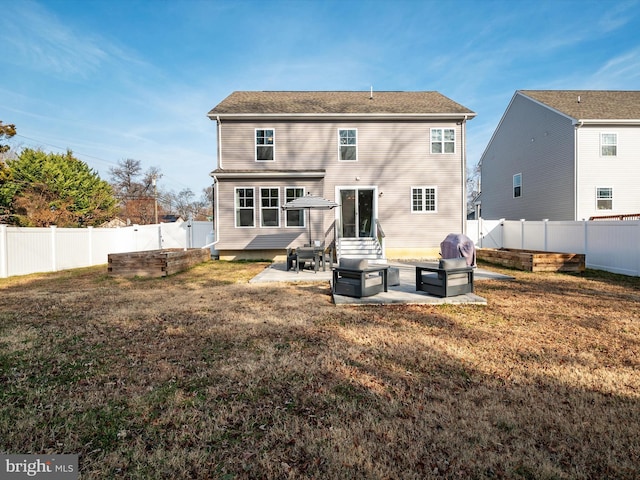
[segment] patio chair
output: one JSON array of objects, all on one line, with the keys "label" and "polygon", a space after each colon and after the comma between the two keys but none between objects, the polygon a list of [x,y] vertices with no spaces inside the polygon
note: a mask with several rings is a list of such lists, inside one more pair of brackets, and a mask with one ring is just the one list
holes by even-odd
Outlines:
[{"label": "patio chair", "polygon": [[295,265],[297,269],[297,255],[294,249],[290,248],[287,248],[286,266],[286,270],[288,271],[292,269]]},{"label": "patio chair", "polygon": [[333,282],[332,284],[333,294],[355,297],[358,298],[371,296],[379,293],[388,291],[387,273],[389,267],[386,265],[369,265],[368,260],[364,259],[355,259],[341,258],[338,267],[333,268]]},{"label": "patio chair", "polygon": [[313,247],[298,247],[295,253],[296,273],[303,269],[306,262],[313,263],[314,272],[318,271],[319,264],[320,262],[321,252]]},{"label": "patio chair", "polygon": [[467,265],[467,259],[463,258],[458,258],[454,259],[441,259],[437,267],[422,265],[416,266],[416,291],[422,291],[440,297],[447,297],[460,295],[468,293],[473,293],[473,268]]}]

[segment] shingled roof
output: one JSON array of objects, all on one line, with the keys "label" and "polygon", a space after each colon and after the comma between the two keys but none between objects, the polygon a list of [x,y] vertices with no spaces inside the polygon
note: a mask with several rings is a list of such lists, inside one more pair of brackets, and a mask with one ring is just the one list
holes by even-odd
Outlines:
[{"label": "shingled roof", "polygon": [[406,92],[369,91],[235,91],[209,112],[209,116],[214,117],[218,115],[279,115],[361,115],[424,115],[463,116],[474,117],[475,113],[441,94],[434,91]]},{"label": "shingled roof", "polygon": [[520,90],[519,92],[560,112],[576,120],[640,120],[640,91],[609,91],[587,90]]}]

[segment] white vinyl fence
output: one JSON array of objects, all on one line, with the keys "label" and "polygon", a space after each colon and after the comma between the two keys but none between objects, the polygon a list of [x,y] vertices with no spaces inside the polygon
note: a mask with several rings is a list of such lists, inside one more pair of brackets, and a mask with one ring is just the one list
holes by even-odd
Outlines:
[{"label": "white vinyl fence", "polygon": [[105,264],[108,260],[108,254],[169,248],[202,248],[213,242],[213,227],[211,222],[185,222],[180,220],[174,223],[166,223],[151,225],[136,225],[119,228],[25,228],[0,225],[0,278],[33,273],[54,271]]},{"label": "white vinyl fence", "polygon": [[[110,253],[117,253],[168,248],[208,248],[213,240],[213,227],[211,222],[179,222],[117,228],[25,228],[0,225],[0,278],[33,273],[54,271],[106,264]],[[481,219],[467,221],[467,234],[475,243],[477,247],[492,248],[508,248],[586,254],[586,267],[633,276],[640,276],[640,221],[514,221]]]},{"label": "white vinyl fence", "polygon": [[568,253],[585,254],[587,268],[602,270],[633,276],[640,276],[640,221],[525,221],[481,220],[469,220],[467,224],[467,236],[473,240],[478,248],[507,248]]}]

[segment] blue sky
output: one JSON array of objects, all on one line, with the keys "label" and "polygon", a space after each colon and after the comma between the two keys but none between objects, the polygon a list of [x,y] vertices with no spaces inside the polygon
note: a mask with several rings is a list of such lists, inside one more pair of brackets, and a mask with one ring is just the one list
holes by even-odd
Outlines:
[{"label": "blue sky", "polygon": [[164,174],[158,186],[176,192],[188,187],[197,194],[212,182],[209,175],[216,162],[215,124],[205,114],[233,90],[436,90],[478,113],[468,125],[467,152],[470,166],[478,161],[514,92],[520,89],[587,89],[638,90],[640,79],[640,0],[479,0],[297,1],[163,0],[0,0],[0,120],[17,126],[14,146],[40,147],[47,151],[71,150],[108,180],[108,168],[127,158],[139,159],[145,169],[156,165]]}]

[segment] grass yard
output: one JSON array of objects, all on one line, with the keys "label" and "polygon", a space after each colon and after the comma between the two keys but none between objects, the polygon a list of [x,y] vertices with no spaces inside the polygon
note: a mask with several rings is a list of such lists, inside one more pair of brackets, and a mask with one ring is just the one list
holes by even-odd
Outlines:
[{"label": "grass yard", "polygon": [[107,277],[105,267],[0,280],[0,452],[80,454],[81,479],[174,479],[632,479],[640,477],[640,280],[590,271],[581,275],[507,271],[516,281],[478,281],[475,292],[488,299],[488,306],[381,306],[335,307],[327,284],[247,284],[267,264],[212,262],[165,279],[128,279]]}]

